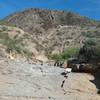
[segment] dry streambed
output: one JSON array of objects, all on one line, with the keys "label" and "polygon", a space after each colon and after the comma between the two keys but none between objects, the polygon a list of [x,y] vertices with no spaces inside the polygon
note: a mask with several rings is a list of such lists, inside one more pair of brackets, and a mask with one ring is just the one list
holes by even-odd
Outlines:
[{"label": "dry streambed", "polygon": [[63,69],[51,66],[43,65],[44,66],[38,65],[28,64],[28,63],[20,61],[3,60],[1,61],[0,62],[0,100],[100,100],[100,96],[97,94],[97,90],[95,85],[90,81],[95,79],[94,78],[94,77],[90,75],[81,73],[69,73],[67,78],[60,74],[65,71]]}]

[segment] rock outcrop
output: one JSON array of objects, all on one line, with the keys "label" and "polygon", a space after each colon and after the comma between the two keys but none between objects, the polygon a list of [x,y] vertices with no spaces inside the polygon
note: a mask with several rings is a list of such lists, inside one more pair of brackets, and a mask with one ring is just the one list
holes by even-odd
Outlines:
[{"label": "rock outcrop", "polygon": [[64,77],[64,76],[60,74],[65,70],[57,67],[50,66],[44,65],[35,64],[37,65],[31,64],[29,64],[20,60],[10,60],[2,59],[2,62],[0,59],[0,100],[35,100],[55,100],[67,100],[65,99],[72,100],[100,100],[100,96],[97,94],[97,90],[98,90],[95,86],[90,80],[94,80],[94,77],[90,75],[82,73],[69,73],[67,76],[69,77]]}]

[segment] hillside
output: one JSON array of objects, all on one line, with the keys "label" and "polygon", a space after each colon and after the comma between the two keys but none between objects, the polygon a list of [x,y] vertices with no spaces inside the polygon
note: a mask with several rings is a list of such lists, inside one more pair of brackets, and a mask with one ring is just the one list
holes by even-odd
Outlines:
[{"label": "hillside", "polygon": [[[19,40],[22,40],[22,44],[23,42],[25,48],[26,48],[35,55],[46,55],[50,53],[57,53],[61,52],[65,49],[70,47],[78,47],[78,48],[82,46],[84,42],[85,41],[89,38],[96,39],[94,40],[100,39],[100,35],[99,22],[95,21],[85,17],[81,17],[80,15],[65,11],[48,10],[38,9],[29,9],[24,11],[15,13],[7,17],[1,21],[1,31],[0,33],[8,33],[12,34],[8,37],[10,37],[15,34],[15,38],[19,36]],[[16,28],[16,27],[21,30],[22,31],[17,31]],[[8,28],[8,26],[11,30],[10,33]],[[16,35],[17,32],[17,36]],[[4,25],[6,26],[3,26]],[[22,34],[24,35],[21,35]],[[14,37],[13,38],[14,40]]]}]

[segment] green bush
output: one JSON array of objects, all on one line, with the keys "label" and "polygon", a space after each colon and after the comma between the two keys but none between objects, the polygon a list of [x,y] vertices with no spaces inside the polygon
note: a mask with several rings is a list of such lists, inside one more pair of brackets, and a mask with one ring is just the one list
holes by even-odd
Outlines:
[{"label": "green bush", "polygon": [[99,60],[100,58],[100,45],[96,45],[94,48],[94,58],[95,60]]},{"label": "green bush", "polygon": [[56,54],[50,54],[49,53],[48,58],[56,61],[62,61],[66,60],[71,57],[77,57],[79,52],[79,48],[69,48],[65,49],[62,53]]},{"label": "green bush", "polygon": [[96,44],[96,40],[94,39],[88,39],[88,40],[84,42],[84,46],[95,46]]},{"label": "green bush", "polygon": [[95,41],[89,39],[89,40],[85,42],[82,48],[80,49],[79,54],[79,58],[87,61],[88,62],[94,59],[95,60],[100,58],[100,46],[96,44],[99,44],[97,43],[99,42]]},{"label": "green bush", "polygon": [[64,50],[62,54],[62,58],[66,60],[67,59],[73,57],[77,57],[79,52],[79,48],[68,48]]},{"label": "green bush", "polygon": [[49,53],[48,58],[53,60],[58,61],[62,60],[62,54],[50,54]]}]

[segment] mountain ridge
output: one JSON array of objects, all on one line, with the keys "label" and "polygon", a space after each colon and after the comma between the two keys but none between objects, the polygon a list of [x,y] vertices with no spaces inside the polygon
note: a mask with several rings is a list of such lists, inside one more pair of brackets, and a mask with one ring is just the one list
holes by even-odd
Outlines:
[{"label": "mountain ridge", "polygon": [[[53,23],[59,25],[59,23],[63,25],[69,25],[67,24],[71,25],[75,25],[79,24],[77,25],[83,24],[88,25],[88,21],[89,22],[94,25],[96,24],[94,23],[98,23],[98,21],[92,20],[91,19],[87,17],[81,16],[78,14],[65,10],[53,10],[45,9],[33,8],[29,8],[31,9],[27,9],[22,11],[16,12],[4,18],[3,21],[6,22],[6,21],[11,24],[13,24],[13,21],[11,21],[15,19],[16,20],[15,22],[14,24],[16,25],[16,23],[19,23],[17,21],[20,20],[18,21],[23,20],[19,18],[22,17],[27,17],[27,15],[29,19],[29,17],[33,19],[32,20],[36,19],[34,20],[39,20],[41,23],[42,21],[38,19],[41,19],[45,21],[45,22],[48,21],[53,21]],[[81,21],[78,23],[75,22],[76,18],[78,21]],[[17,20],[16,19],[17,15],[19,17],[18,20]],[[54,22],[57,20],[59,22]],[[51,24],[51,23],[52,22],[48,23]],[[28,16],[29,15],[31,16]],[[64,22],[65,21],[67,22]]]}]

